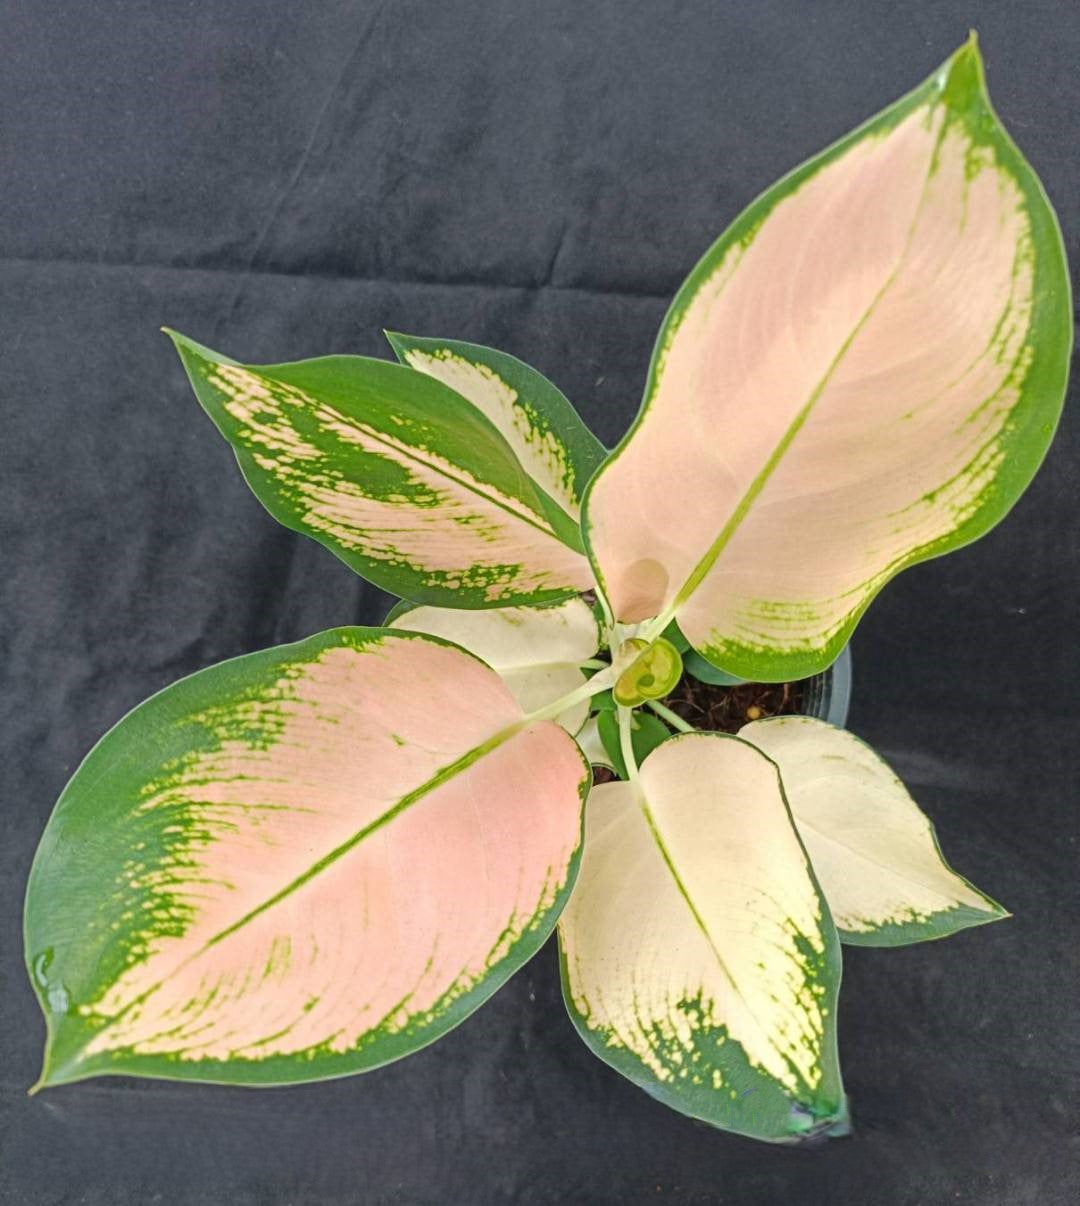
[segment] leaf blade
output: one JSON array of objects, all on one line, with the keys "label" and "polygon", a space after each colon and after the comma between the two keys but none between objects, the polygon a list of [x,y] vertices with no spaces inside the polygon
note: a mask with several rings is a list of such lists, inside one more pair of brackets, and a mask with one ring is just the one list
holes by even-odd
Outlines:
[{"label": "leaf blade", "polygon": [[[419,635],[374,629],[341,629],[204,670],[150,698],[102,739],[66,788],[39,847],[27,895],[27,962],[49,1026],[45,1084],[116,1073],[253,1084],[287,1083],[363,1071],[419,1049],[464,1019],[535,951],[551,929],[576,873],[587,766],[569,735],[553,724],[522,725],[520,710],[493,672],[459,649]],[[469,699],[436,720],[415,705],[417,687],[436,697],[464,689]],[[400,865],[426,888],[405,913],[389,889]],[[479,876],[487,889],[461,894],[471,876]]]},{"label": "leaf blade", "polygon": [[567,518],[559,529],[504,439],[482,414],[440,383],[389,362],[357,357],[330,357],[282,365],[244,366],[170,331],[199,402],[232,447],[251,490],[279,522],[320,542],[358,573],[391,592],[419,601],[462,607],[482,607],[557,600],[586,587],[591,579],[586,561],[573,545],[579,535]]},{"label": "leaf blade", "polygon": [[715,666],[695,650],[690,650],[684,657],[684,664],[687,672],[694,678],[703,683],[727,686],[738,685],[746,681]]},{"label": "leaf blade", "polygon": [[536,370],[511,355],[480,345],[459,341],[417,337],[394,332],[385,333],[400,362],[443,382],[482,410],[506,438],[531,478],[577,522],[585,486],[608,454],[561,391]]},{"label": "leaf blade", "polygon": [[943,855],[933,826],[883,759],[851,733],[809,716],[762,719],[745,726],[739,734],[778,764],[795,821],[844,942],[853,945],[894,947],[944,937],[967,928],[1007,918],[1007,911],[950,868]]},{"label": "leaf blade", "polygon": [[[424,633],[454,642],[481,659],[500,675],[526,714],[558,700],[587,681],[580,665],[595,655],[601,639],[595,615],[587,603],[578,596],[559,604],[542,608],[520,607],[472,611],[424,606],[399,610],[388,622],[388,628]],[[557,721],[572,734],[579,731],[589,712],[589,700],[584,700],[559,716]]]},{"label": "leaf blade", "polygon": [[[639,419],[591,485],[585,504],[584,533],[601,583],[624,621],[672,613],[696,649],[735,675],[758,681],[785,681],[820,672],[835,658],[879,588],[904,567],[974,541],[1008,513],[1041,462],[1060,413],[1072,336],[1068,280],[1060,231],[1041,186],[992,112],[975,43],[969,43],[926,83],[762,194],[707,253],[680,291],[661,330]],[[626,507],[648,518],[640,528],[619,524]]]},{"label": "leaf blade", "polygon": [[[698,733],[673,737],[648,757],[640,769],[639,786],[614,782],[594,789],[587,804],[585,853],[577,885],[559,924],[565,1001],[575,1026],[593,1053],[672,1108],[735,1132],[781,1142],[845,1126],[846,1112],[836,1050],[836,998],[839,982],[839,944],[787,810],[774,765],[751,746],[727,735]],[[759,872],[755,884],[742,881],[748,865]]]}]

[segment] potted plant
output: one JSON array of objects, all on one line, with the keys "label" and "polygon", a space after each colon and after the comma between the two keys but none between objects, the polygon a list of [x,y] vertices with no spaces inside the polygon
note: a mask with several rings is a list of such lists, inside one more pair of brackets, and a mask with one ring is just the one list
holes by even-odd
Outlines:
[{"label": "potted plant", "polygon": [[[403,600],[380,627],[345,627],[215,665],[164,689],[120,721],[87,756],[55,806],[31,872],[26,909],[27,961],[49,1029],[40,1088],[113,1073],[263,1086],[334,1077],[377,1067],[434,1041],[488,998],[558,927],[565,1001],[581,1037],[600,1057],[673,1108],[731,1131],[778,1142],[847,1129],[835,1031],[842,942],[884,947],[935,938],[1007,915],[944,862],[930,823],[883,761],[795,685],[828,673],[876,592],[904,567],[971,542],[1003,517],[1026,487],[1050,443],[1063,397],[1072,334],[1069,289],[1057,222],[1039,183],[992,111],[974,38],[918,88],[764,192],[711,247],[678,292],[657,339],[639,418],[609,455],[554,386],[514,357],[472,344],[391,334],[399,364],[348,355],[261,367],[240,364],[172,332],[198,400],[233,448],[248,483],[270,512]],[[749,684],[765,693],[722,724],[713,704]],[[612,768],[595,788],[590,764]]]}]

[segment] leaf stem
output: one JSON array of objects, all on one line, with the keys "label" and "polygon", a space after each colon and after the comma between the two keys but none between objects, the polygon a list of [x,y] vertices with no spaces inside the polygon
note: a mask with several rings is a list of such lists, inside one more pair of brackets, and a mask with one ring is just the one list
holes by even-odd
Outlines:
[{"label": "leaf stem", "polygon": [[521,723],[525,724],[540,720],[552,719],[579,702],[586,700],[612,686],[617,678],[616,667],[608,663],[603,663],[604,669],[577,688],[560,698],[526,715]]},{"label": "leaf stem", "polygon": [[638,634],[640,638],[650,643],[660,636],[674,617],[675,608],[672,606],[640,627]]},{"label": "leaf stem", "polygon": [[638,781],[638,769],[632,743],[632,709],[621,706],[617,706],[617,715],[621,751],[627,774],[628,781],[633,784]]},{"label": "leaf stem", "polygon": [[695,728],[667,706],[657,700],[645,700],[646,705],[667,723],[680,732],[697,732]]}]

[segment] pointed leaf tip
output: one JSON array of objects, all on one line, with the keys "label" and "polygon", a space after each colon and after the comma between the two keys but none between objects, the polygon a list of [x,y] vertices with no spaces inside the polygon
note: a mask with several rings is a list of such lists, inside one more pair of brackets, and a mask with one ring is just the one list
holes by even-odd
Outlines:
[{"label": "pointed leaf tip", "polygon": [[968,40],[958,48],[943,66],[940,76],[942,97],[951,105],[961,109],[970,104],[973,99],[986,93],[984,64],[975,30],[971,31]]},{"label": "pointed leaf tip", "polygon": [[283,364],[243,365],[176,333],[173,340],[200,404],[235,451],[243,474],[261,503],[284,525],[320,541],[359,574],[394,594],[423,602],[469,607],[554,602],[588,586],[591,580],[577,525],[539,492],[494,423],[446,384],[379,358],[334,356]]},{"label": "pointed leaf tip", "polygon": [[[756,681],[789,681],[820,672],[833,661],[878,591],[903,568],[971,543],[1003,518],[1032,478],[1052,437],[1064,398],[1072,333],[1068,277],[1060,232],[1042,186],[992,110],[976,38],[972,35],[927,81],[778,182],[744,211],[697,265],[675,298],[658,339],[641,414],[590,484],[582,524],[598,583],[621,622],[673,617],[695,650],[733,675]],[[692,483],[698,504],[688,511],[671,482],[675,474]],[[687,430],[729,434],[720,445],[685,439]],[[762,317],[750,340],[744,320],[749,310]],[[753,439],[738,437],[753,413]]]},{"label": "pointed leaf tip", "polygon": [[780,769],[791,811],[843,940],[857,946],[897,946],[944,937],[963,929],[1003,919],[1007,911],[950,868],[943,856],[933,826],[886,763],[853,734],[813,718],[800,716],[759,720],[742,728],[739,735],[764,752]]}]

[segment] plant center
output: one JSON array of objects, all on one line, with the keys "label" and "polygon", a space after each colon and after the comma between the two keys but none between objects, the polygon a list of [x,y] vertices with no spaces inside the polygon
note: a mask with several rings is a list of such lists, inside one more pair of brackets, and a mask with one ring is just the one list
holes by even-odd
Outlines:
[{"label": "plant center", "polygon": [[619,651],[620,659],[635,655],[627,668],[622,671],[613,688],[614,701],[623,706],[635,707],[649,700],[657,700],[668,694],[679,682],[683,669],[682,659],[678,650],[671,642],[661,637],[649,642],[639,638],[633,638],[625,642]]}]

